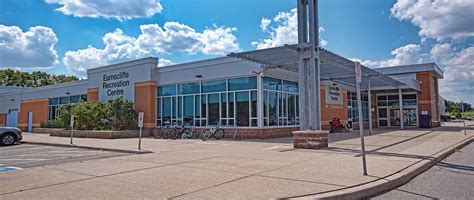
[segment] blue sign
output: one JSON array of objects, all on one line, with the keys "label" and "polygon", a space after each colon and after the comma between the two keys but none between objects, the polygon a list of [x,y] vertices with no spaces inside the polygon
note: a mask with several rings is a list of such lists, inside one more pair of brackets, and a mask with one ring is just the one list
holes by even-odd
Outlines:
[{"label": "blue sign", "polygon": [[18,169],[20,168],[12,167],[0,167],[0,172],[13,171]]}]

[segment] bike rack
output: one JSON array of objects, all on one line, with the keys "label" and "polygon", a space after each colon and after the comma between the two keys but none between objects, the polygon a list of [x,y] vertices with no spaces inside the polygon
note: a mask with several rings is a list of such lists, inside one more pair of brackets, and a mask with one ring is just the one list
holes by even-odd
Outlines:
[{"label": "bike rack", "polygon": [[[234,132],[233,139],[236,140],[236,136],[238,131],[238,126],[234,126],[235,130]],[[239,139],[244,140],[244,135],[242,132],[241,137],[241,138]]]}]

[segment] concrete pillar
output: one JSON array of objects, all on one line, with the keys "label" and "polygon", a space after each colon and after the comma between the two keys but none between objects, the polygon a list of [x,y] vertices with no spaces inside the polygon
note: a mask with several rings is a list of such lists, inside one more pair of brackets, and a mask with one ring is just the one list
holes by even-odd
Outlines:
[{"label": "concrete pillar", "polygon": [[403,114],[403,105],[402,94],[402,90],[400,89],[398,89],[399,99],[399,110],[400,114],[399,115],[400,125],[400,129],[404,129],[404,126],[403,121],[404,123]]}]

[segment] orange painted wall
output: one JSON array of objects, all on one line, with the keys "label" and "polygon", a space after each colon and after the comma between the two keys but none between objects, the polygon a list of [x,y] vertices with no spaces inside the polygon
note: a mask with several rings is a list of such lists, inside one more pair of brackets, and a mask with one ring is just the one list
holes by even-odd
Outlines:
[{"label": "orange painted wall", "polygon": [[21,104],[20,111],[18,121],[18,127],[23,130],[26,130],[28,125],[28,112],[33,112],[33,127],[35,128],[40,127],[41,123],[48,121],[48,113],[49,103],[48,99],[32,99],[34,100],[30,100],[22,101]]},{"label": "orange painted wall", "polygon": [[325,87],[321,86],[320,92],[321,96],[321,117],[322,121],[321,124],[323,129],[328,129],[329,127],[329,121],[330,121],[335,117],[336,117],[340,118],[342,122],[347,123],[348,118],[347,113],[348,112],[347,91],[343,89],[343,105],[336,105],[326,104]]},{"label": "orange painted wall", "polygon": [[6,115],[8,114],[2,113],[4,114],[0,114],[0,126],[6,126]]},{"label": "orange painted wall", "polygon": [[156,127],[156,105],[157,89],[157,85],[155,81],[149,81],[145,82],[135,83],[135,110],[138,112],[144,112],[144,128],[149,128]]},{"label": "orange painted wall", "polygon": [[88,88],[87,93],[87,101],[97,101],[98,99],[98,88]]}]

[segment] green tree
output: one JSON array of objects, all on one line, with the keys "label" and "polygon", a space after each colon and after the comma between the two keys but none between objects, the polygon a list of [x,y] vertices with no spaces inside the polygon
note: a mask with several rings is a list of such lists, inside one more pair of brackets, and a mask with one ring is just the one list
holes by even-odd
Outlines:
[{"label": "green tree", "polygon": [[76,76],[56,75],[51,75],[44,72],[38,71],[30,72],[32,73],[26,72],[22,72],[18,70],[6,69],[4,70],[0,70],[0,86],[5,86],[28,87],[38,87],[42,86],[62,83],[74,81],[79,80]]}]

